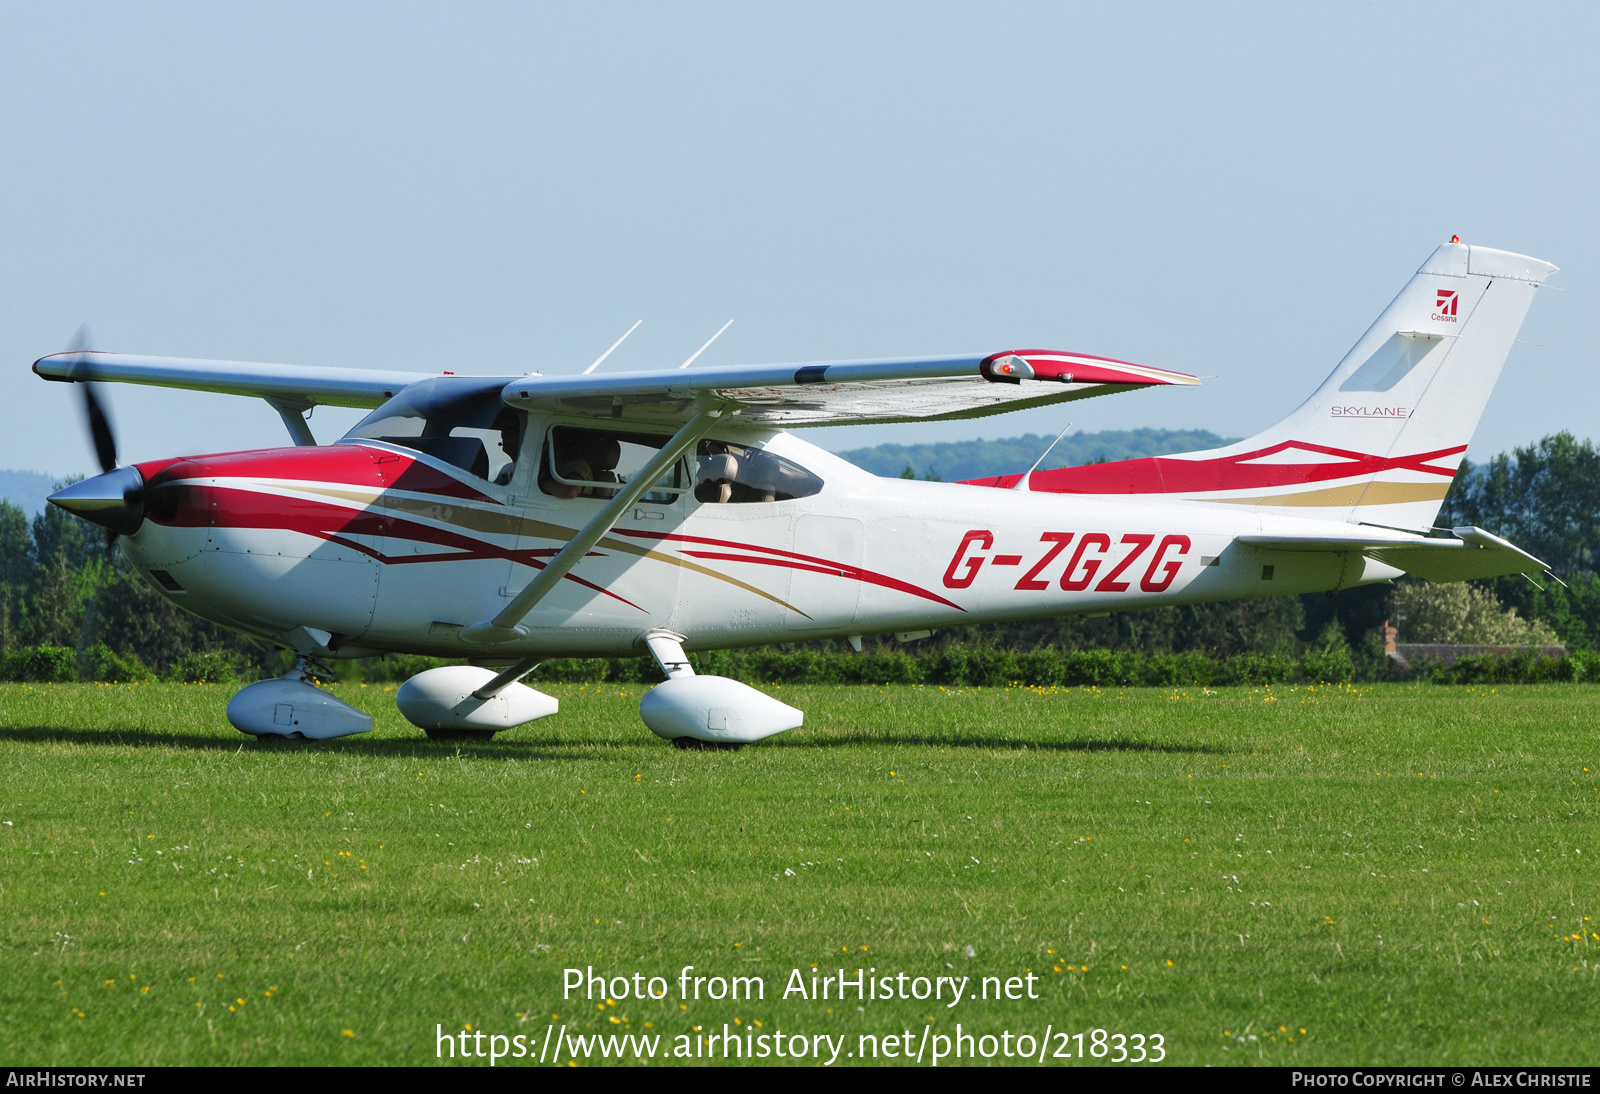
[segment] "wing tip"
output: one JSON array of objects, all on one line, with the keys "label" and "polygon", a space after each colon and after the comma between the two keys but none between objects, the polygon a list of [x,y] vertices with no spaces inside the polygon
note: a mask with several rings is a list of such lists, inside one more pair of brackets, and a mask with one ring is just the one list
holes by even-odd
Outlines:
[{"label": "wing tip", "polygon": [[1200,386],[1200,378],[1194,375],[1095,355],[1043,349],[1018,349],[992,354],[983,359],[979,369],[988,377],[996,362],[1008,357],[1021,358],[1032,371],[1035,379],[1072,383],[1125,384],[1144,386]]}]

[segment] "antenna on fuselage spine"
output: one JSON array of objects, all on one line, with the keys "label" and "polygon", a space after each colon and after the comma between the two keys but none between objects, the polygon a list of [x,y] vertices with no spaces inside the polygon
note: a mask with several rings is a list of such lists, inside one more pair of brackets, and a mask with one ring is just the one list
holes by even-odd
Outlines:
[{"label": "antenna on fuselage spine", "polygon": [[1069,422],[1050,443],[1026,473],[1022,475],[1012,489],[1025,492],[1030,490],[1029,481],[1032,474],[1071,428],[1073,423]]},{"label": "antenna on fuselage spine", "polygon": [[642,323],[642,319],[637,321],[603,353],[583,371],[584,376],[591,373],[625,341]]}]

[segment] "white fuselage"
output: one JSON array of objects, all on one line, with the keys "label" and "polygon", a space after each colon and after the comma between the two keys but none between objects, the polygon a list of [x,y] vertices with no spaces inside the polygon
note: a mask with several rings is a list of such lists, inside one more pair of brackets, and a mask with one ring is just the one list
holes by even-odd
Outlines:
[{"label": "white fuselage", "polygon": [[[527,638],[479,650],[459,639],[462,626],[494,616],[605,503],[601,498],[559,498],[538,489],[533,459],[497,487],[438,461],[378,443],[195,459],[192,477],[172,476],[209,514],[164,524],[149,520],[123,543],[131,557],[173,601],[209,619],[298,648],[326,643],[339,657],[391,652],[484,657],[637,655],[644,632],[660,628],[683,635],[688,649],[711,649],[1336,589],[1399,575],[1351,550],[1268,552],[1233,543],[1242,534],[1349,530],[1343,522],[1274,517],[1233,505],[1035,492],[876,477],[788,433],[727,431],[726,437],[787,458],[823,480],[820,492],[791,500],[721,503],[685,495],[636,505],[524,619]],[[421,489],[385,468],[426,463],[434,485]],[[548,421],[530,421],[524,451],[536,452]],[[320,453],[339,470],[318,471]]]}]

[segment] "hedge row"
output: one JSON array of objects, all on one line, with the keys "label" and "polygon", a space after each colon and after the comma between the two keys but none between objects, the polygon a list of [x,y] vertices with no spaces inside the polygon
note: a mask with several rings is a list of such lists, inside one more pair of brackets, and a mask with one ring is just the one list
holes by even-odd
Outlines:
[{"label": "hedge row", "polygon": [[[1264,685],[1291,682],[1348,682],[1358,678],[1425,679],[1440,683],[1497,683],[1575,681],[1600,682],[1600,653],[1577,652],[1565,658],[1505,657],[1464,658],[1451,667],[1421,665],[1408,676],[1401,676],[1389,665],[1359,666],[1346,650],[1312,651],[1299,658],[1251,653],[1223,659],[1201,653],[1161,654],[1106,650],[1064,651],[1047,649],[1024,652],[953,646],[919,655],[898,651],[881,651],[860,655],[827,651],[721,651],[696,655],[698,670],[751,683],[882,684],[931,684],[951,686],[1002,686],[1009,685],[1081,687]],[[596,658],[547,661],[528,679],[558,682],[653,682],[662,678],[650,659],[610,660]]]},{"label": "hedge row", "polygon": [[[1138,651],[1045,649],[1023,652],[955,645],[922,653],[886,649],[863,654],[809,650],[718,651],[695,655],[699,671],[753,683],[984,686],[1084,687],[1264,685],[1291,682],[1348,682],[1360,677],[1426,679],[1439,684],[1600,682],[1600,652],[1579,651],[1562,658],[1481,656],[1462,658],[1452,666],[1420,665],[1402,677],[1387,663],[1358,666],[1347,650],[1311,651],[1299,658],[1251,653],[1223,659],[1201,653],[1149,654]],[[130,683],[158,679],[135,655],[120,655],[101,644],[81,655],[65,647],[25,647],[6,652],[0,660],[0,679],[16,682],[64,682],[82,680]],[[663,678],[652,660],[588,658],[547,660],[529,678],[529,682],[654,683]],[[242,680],[242,667],[226,652],[193,653],[159,678],[179,682],[234,683]],[[368,663],[359,672],[364,679],[397,682],[444,662],[426,657],[399,655]]]},{"label": "hedge row", "polygon": [[161,680],[170,682],[232,684],[252,676],[234,656],[222,651],[209,651],[190,654],[159,676],[143,664],[137,656],[117,654],[102,643],[80,655],[71,648],[50,646],[24,647],[7,651],[0,660],[0,680],[11,682],[71,682],[79,680],[102,682],[137,683]]}]

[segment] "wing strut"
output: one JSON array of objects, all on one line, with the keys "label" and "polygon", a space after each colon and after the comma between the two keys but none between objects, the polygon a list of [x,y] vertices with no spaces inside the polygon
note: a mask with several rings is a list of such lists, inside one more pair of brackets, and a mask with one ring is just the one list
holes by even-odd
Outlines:
[{"label": "wing strut", "polygon": [[316,446],[317,443],[304,416],[304,411],[310,408],[309,404],[298,403],[276,398],[268,398],[264,400],[280,415],[296,446]]},{"label": "wing strut", "polygon": [[518,640],[529,633],[520,624],[527,614],[588,552],[642,496],[656,485],[678,459],[704,436],[725,413],[721,400],[705,400],[695,414],[639,472],[601,509],[521,592],[496,617],[465,626],[460,633],[462,640],[473,643],[499,644]]}]

